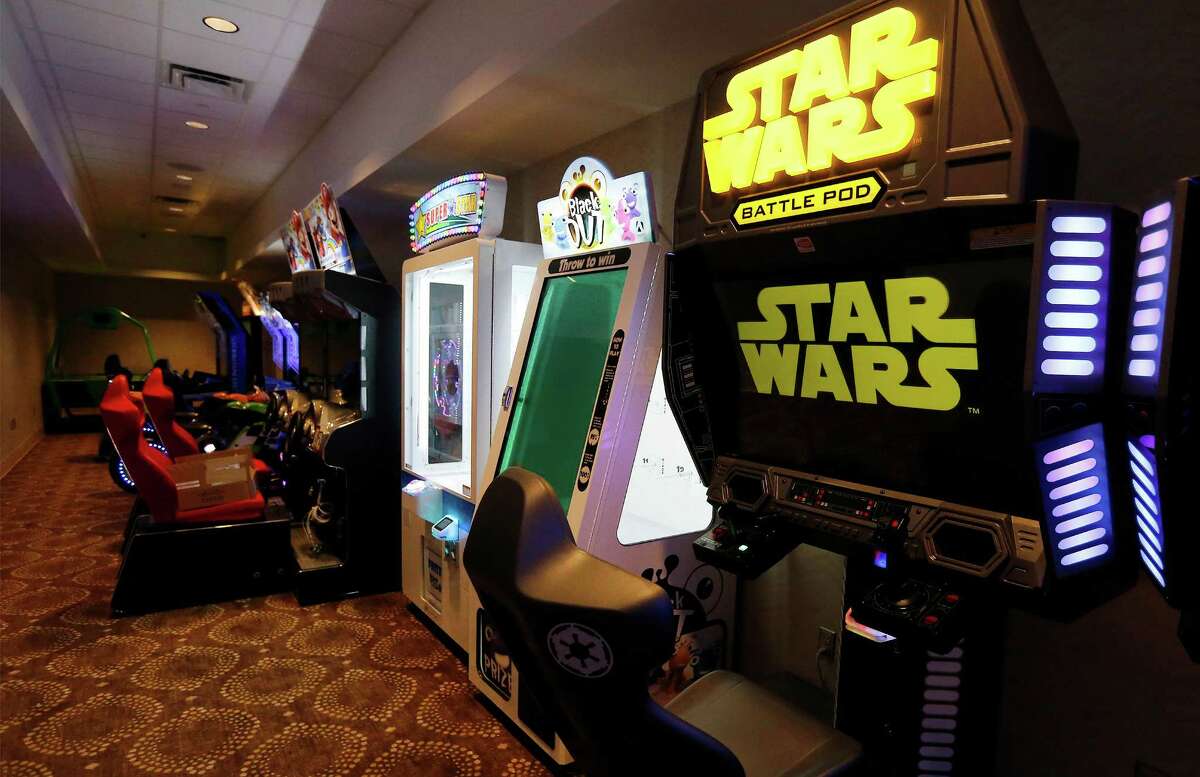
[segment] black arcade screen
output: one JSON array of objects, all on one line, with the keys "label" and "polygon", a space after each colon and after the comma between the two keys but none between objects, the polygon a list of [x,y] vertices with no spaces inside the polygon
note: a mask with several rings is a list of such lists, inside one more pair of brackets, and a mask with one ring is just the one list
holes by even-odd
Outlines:
[{"label": "black arcade screen", "polygon": [[798,253],[791,237],[760,237],[690,249],[676,259],[697,352],[697,374],[705,390],[717,453],[994,510],[1030,514],[1037,506],[1024,418],[1023,393],[1032,254],[1030,245],[971,250],[967,231],[924,239],[912,234],[845,235],[843,241],[818,240],[816,254]]}]

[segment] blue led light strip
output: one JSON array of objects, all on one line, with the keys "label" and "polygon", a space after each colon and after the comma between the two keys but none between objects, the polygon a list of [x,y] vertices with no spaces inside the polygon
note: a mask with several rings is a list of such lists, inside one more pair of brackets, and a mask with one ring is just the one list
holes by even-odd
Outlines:
[{"label": "blue led light strip", "polygon": [[1039,392],[1067,393],[1098,391],[1103,385],[1106,341],[1105,337],[1111,251],[1111,212],[1106,208],[1073,204],[1070,208],[1055,206],[1042,238],[1043,250],[1034,389]]},{"label": "blue led light strip", "polygon": [[1154,437],[1148,435],[1141,438],[1130,438],[1127,442],[1134,508],[1140,557],[1148,573],[1164,590],[1167,586],[1167,577],[1165,549],[1166,541],[1155,454],[1153,448]]},{"label": "blue led light strip", "polygon": [[1103,563],[1112,555],[1113,526],[1103,427],[1097,423],[1041,441],[1037,446],[1037,466],[1053,560],[1058,575],[1068,575]]},{"label": "blue led light strip", "polygon": [[929,773],[947,774],[953,771],[961,695],[962,647],[956,647],[945,653],[927,652],[925,687],[923,698],[918,768],[922,774]]},{"label": "blue led light strip", "polygon": [[1152,393],[1157,392],[1162,353],[1162,343],[1172,244],[1172,202],[1166,201],[1148,209],[1143,213],[1138,234],[1138,253],[1135,261],[1129,331],[1125,365],[1127,382],[1140,383]]}]

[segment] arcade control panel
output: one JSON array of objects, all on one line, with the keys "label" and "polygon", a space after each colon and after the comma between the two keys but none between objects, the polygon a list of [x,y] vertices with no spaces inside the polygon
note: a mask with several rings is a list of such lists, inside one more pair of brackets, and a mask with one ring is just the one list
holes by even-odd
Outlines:
[{"label": "arcade control panel", "polygon": [[909,566],[926,564],[980,580],[994,580],[1019,589],[1040,589],[1045,581],[1047,561],[1039,525],[1035,520],[978,509],[722,456],[717,461],[707,497],[717,508],[717,522],[693,544],[700,559],[747,577],[757,577],[802,542],[847,554],[874,551],[876,566],[887,567],[889,554],[900,555]]}]

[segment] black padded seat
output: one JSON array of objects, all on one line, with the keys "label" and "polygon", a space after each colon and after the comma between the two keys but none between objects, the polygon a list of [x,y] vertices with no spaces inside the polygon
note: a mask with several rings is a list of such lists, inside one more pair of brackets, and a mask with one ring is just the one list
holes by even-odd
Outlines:
[{"label": "black padded seat", "polygon": [[824,777],[840,774],[861,756],[861,747],[857,741],[790,704],[781,698],[737,673],[726,671],[708,673],[665,705],[668,711],[708,734],[731,750],[749,777]]},{"label": "black padded seat", "polygon": [[514,466],[497,477],[482,495],[464,551],[463,564],[482,602],[507,644],[519,673],[521,692],[535,694],[582,771],[592,777],[627,777],[644,774],[702,774],[708,777],[803,777],[839,774],[858,758],[859,749],[853,741],[733,673],[716,673],[699,681],[665,708],[650,699],[647,679],[674,651],[674,618],[667,594],[653,583],[578,549],[559,501],[549,484],[538,475]]}]

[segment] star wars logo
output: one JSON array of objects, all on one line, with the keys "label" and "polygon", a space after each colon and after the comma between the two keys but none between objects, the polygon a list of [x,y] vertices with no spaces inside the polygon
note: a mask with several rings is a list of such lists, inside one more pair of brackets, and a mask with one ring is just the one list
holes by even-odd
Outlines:
[{"label": "star wars logo", "polygon": [[[910,277],[884,280],[884,318],[880,314],[865,281],[766,287],[758,293],[757,304],[762,320],[737,323],[740,347],[757,393],[796,396],[813,399],[827,395],[837,401],[876,405],[880,400],[899,407],[944,411],[958,407],[962,392],[953,370],[978,370],[975,319],[944,317],[951,299],[945,284],[933,277]],[[828,331],[817,333],[814,311],[830,304]],[[916,355],[916,371],[921,383],[915,383],[909,354],[920,341],[930,343]],[[784,343],[793,320],[798,342]],[[894,344],[910,345],[904,351]]]},{"label": "star wars logo", "polygon": [[892,7],[851,24],[848,35],[828,34],[736,73],[727,84],[725,99],[729,109],[703,121],[704,158],[709,189],[715,194],[772,184],[781,173],[788,178],[830,170],[837,163],[853,165],[902,152],[918,141],[915,112],[936,95],[939,41],[931,36],[917,40],[919,18],[905,7]]}]

